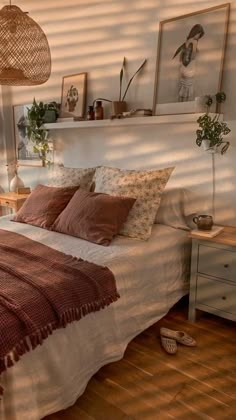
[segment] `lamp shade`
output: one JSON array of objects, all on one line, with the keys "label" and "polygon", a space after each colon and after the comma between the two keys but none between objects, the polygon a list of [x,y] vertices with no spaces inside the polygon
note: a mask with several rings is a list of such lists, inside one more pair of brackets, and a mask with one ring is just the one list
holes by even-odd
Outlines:
[{"label": "lamp shade", "polygon": [[37,85],[45,83],[48,79],[51,73],[51,55],[47,39],[45,34],[37,23],[32,19],[18,7],[14,5],[4,6],[0,11],[0,85]]}]

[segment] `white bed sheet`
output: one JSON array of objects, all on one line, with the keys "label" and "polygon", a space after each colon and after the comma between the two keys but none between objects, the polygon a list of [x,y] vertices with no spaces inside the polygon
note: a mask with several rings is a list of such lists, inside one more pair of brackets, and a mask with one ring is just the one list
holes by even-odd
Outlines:
[{"label": "white bed sheet", "polygon": [[0,404],[0,420],[22,420],[27,418],[31,420],[38,420],[51,413],[55,412],[72,405],[83,392],[90,378],[104,365],[110,362],[121,359],[127,346],[131,339],[165,315],[172,306],[187,292],[190,250],[190,242],[185,231],[162,225],[154,225],[151,237],[147,242],[118,236],[109,247],[99,246],[80,239],[23,224],[11,222],[9,216],[0,218],[0,228],[19,233],[66,253],[103,265],[107,265],[114,273],[118,290],[121,296],[119,300],[103,310],[88,315],[79,321],[68,325],[65,329],[57,330],[40,346],[33,351],[24,355],[20,361],[1,376],[1,381],[5,390],[4,397]]}]

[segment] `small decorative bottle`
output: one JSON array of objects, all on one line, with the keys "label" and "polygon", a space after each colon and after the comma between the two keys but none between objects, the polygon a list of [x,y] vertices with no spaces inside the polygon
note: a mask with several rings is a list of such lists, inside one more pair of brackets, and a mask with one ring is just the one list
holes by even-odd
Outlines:
[{"label": "small decorative bottle", "polygon": [[88,109],[87,116],[87,120],[94,120],[94,111],[93,106],[89,106]]},{"label": "small decorative bottle", "polygon": [[103,120],[104,112],[103,113],[102,101],[96,101],[95,114],[95,120]]}]

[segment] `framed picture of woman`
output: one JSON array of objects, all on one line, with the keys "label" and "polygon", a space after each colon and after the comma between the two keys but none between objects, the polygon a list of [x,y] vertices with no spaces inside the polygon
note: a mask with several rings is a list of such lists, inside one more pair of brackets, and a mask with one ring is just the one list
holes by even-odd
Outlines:
[{"label": "framed picture of woman", "polygon": [[60,113],[60,118],[74,117],[84,119],[85,115],[86,86],[87,80],[87,73],[80,73],[78,74],[68,75],[63,77],[62,84],[62,91]]},{"label": "framed picture of woman", "polygon": [[229,3],[213,7],[170,19],[160,22],[159,29],[158,47],[153,107],[153,115],[188,113],[195,112],[195,99],[207,95],[214,95],[221,89],[225,52],[226,46],[230,4]]}]

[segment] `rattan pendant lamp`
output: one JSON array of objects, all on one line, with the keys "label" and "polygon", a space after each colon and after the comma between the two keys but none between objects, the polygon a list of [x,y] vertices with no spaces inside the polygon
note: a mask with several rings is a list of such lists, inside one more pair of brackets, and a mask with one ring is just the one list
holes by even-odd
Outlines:
[{"label": "rattan pendant lamp", "polygon": [[45,34],[37,23],[18,7],[11,4],[3,7],[0,11],[0,85],[13,85],[17,86],[28,85],[39,85],[45,83],[49,78],[51,71],[51,55],[47,39]]}]

